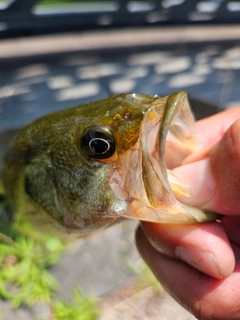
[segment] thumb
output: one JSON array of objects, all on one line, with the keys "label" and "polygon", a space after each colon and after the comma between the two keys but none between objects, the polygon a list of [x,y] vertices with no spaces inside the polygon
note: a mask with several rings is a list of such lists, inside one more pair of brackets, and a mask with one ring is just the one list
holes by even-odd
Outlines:
[{"label": "thumb", "polygon": [[224,134],[221,140],[216,144],[212,148],[202,159],[194,162],[183,165],[172,170],[176,174],[185,180],[189,184],[190,190],[190,197],[179,195],[177,199],[186,204],[199,207],[223,214],[240,214],[240,120],[238,120],[232,124]]}]

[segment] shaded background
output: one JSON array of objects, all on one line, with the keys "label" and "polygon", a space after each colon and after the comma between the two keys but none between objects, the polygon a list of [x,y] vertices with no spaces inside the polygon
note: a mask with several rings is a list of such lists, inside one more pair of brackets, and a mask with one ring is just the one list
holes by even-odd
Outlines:
[{"label": "shaded background", "polygon": [[[0,130],[19,127],[43,114],[73,105],[80,104],[93,99],[99,99],[115,93],[132,91],[151,94],[166,95],[174,91],[186,90],[191,98],[197,99],[223,109],[239,102],[238,81],[240,65],[239,40],[239,28],[237,24],[240,18],[240,1],[208,0],[203,1],[185,0],[139,0],[131,1],[123,0],[93,1],[73,0],[69,1],[59,0],[14,0],[0,0],[0,83]],[[46,37],[41,36],[48,33]]]},{"label": "shaded background", "polygon": [[[175,91],[184,90],[188,92],[191,104],[197,118],[205,117],[222,109],[240,104],[239,80],[240,76],[240,28],[238,24],[240,17],[240,1],[186,1],[182,0],[144,1],[41,1],[0,1],[0,158],[11,138],[19,128],[43,114],[122,92],[136,92],[150,94],[166,95]],[[127,261],[134,265],[143,264],[134,246],[134,236],[135,222],[126,222],[108,229],[100,231],[88,238],[77,242],[74,246],[51,271],[62,284],[57,296],[63,300],[71,298],[72,289],[78,282],[86,294],[95,294],[104,300],[100,319],[166,319],[187,320],[194,319],[165,294],[157,297],[149,288],[138,293],[131,287],[137,276],[129,269]],[[0,305],[4,316],[4,320],[21,319],[27,320],[46,311],[44,306],[29,310],[21,309],[16,312],[11,311],[9,303],[1,301]]]},{"label": "shaded background", "polygon": [[121,27],[126,28],[136,26],[136,27],[160,25],[162,26],[167,25],[219,24],[226,23],[231,24],[239,22],[240,4],[239,0],[204,0],[200,1],[196,0],[97,0],[93,1],[79,0],[14,0],[0,0],[0,6],[1,31],[2,37],[6,37],[27,34],[34,34],[64,31],[71,30],[102,29]]}]

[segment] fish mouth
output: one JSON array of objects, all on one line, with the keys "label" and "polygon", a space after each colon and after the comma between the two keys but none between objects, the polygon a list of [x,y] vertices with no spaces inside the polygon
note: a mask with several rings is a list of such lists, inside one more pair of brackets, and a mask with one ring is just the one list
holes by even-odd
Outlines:
[{"label": "fish mouth", "polygon": [[177,157],[180,162],[190,153],[199,148],[198,135],[195,127],[194,118],[188,103],[187,94],[184,92],[177,92],[167,97],[156,99],[146,114],[144,120],[141,137],[142,161],[142,178],[149,204],[143,211],[139,210],[137,214],[140,220],[144,220],[165,223],[191,223],[202,222],[216,219],[217,215],[207,211],[185,205],[178,201],[176,197],[177,193],[181,193],[185,195],[189,195],[188,186],[185,182],[174,175],[171,171],[167,169],[166,152],[166,144],[175,145],[177,152]]},{"label": "fish mouth", "polygon": [[170,146],[177,150],[177,162],[182,161],[188,154],[199,148],[198,137],[193,116],[188,103],[186,92],[178,92],[166,97],[155,97],[145,112],[141,128],[141,132],[136,147],[126,154],[124,156],[122,169],[116,170],[111,177],[110,184],[115,200],[111,208],[111,216],[123,217],[153,222],[171,224],[191,224],[215,220],[219,218],[217,214],[186,205],[177,200],[177,196],[180,192],[185,195],[189,195],[188,185],[173,174],[167,167],[166,150]]},{"label": "fish mouth", "polygon": [[187,94],[184,92],[179,92],[166,97],[166,98],[158,98],[148,111],[144,119],[142,135],[142,170],[144,185],[150,204],[155,208],[164,208],[172,207],[176,202],[175,196],[169,182],[169,176],[167,168],[165,152],[166,149],[167,137],[169,137],[178,149],[183,148],[187,144],[195,145],[197,134],[195,127],[191,128],[188,124],[195,123],[191,112],[185,113],[189,108],[187,100]]}]

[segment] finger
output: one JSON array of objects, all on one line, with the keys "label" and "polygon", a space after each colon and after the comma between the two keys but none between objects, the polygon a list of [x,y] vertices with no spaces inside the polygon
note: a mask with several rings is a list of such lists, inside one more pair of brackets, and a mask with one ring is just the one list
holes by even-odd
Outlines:
[{"label": "finger", "polygon": [[196,122],[196,126],[203,144],[205,147],[214,145],[216,142],[220,140],[224,133],[229,127],[230,125],[240,118],[240,107],[235,108],[223,111],[217,114],[207,118],[200,120]]},{"label": "finger", "polygon": [[204,208],[216,212],[224,214],[240,214],[240,120],[235,121],[225,133],[222,138],[211,150],[205,158],[195,162],[183,165],[174,169],[173,172],[178,175],[188,183],[190,191],[190,197],[186,197],[182,195],[178,195],[178,199],[183,203]]},{"label": "finger", "polygon": [[[188,146],[183,147],[182,145],[178,145],[170,139],[166,143],[166,149],[165,156],[168,169],[172,169],[180,165],[195,162],[199,160],[204,159],[208,156],[212,146],[218,142],[222,137],[225,132],[236,119],[240,118],[240,107],[237,108],[226,110],[210,117],[201,120],[196,122],[197,130],[199,134],[199,138],[200,142],[198,151],[191,153],[191,149],[188,149]],[[180,162],[184,159],[183,163]]]},{"label": "finger", "polygon": [[139,252],[154,273],[156,277],[169,293],[184,307],[194,314],[198,319],[211,320],[213,319],[218,320],[235,320],[240,319],[240,268],[239,263],[236,267],[234,272],[227,278],[220,280],[207,276],[185,263],[168,257],[155,250],[148,242],[141,228],[138,228],[136,235],[136,241]]},{"label": "finger", "polygon": [[238,245],[240,245],[240,231],[239,233],[240,225],[240,216],[225,216],[221,219],[221,223],[228,237],[229,241]]},{"label": "finger", "polygon": [[142,227],[148,240],[156,250],[170,257],[184,261],[195,268],[213,277],[221,279],[232,273],[235,265],[235,260],[232,248],[224,231],[220,223],[215,222],[198,225],[171,225],[142,222]]},{"label": "finger", "polygon": [[[199,134],[199,138],[201,143],[201,147],[199,151],[195,152],[186,158],[182,164],[185,164],[197,161],[206,158],[210,151],[213,145],[217,143],[222,138],[224,134],[227,130],[236,120],[240,118],[240,106],[232,109],[226,110],[207,118],[197,121],[196,124],[197,130]],[[176,158],[177,157],[176,153],[172,152]]]}]

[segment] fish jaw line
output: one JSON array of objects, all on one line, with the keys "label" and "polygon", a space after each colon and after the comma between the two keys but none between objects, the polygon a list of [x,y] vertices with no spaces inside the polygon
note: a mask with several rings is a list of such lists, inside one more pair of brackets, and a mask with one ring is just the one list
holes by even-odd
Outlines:
[{"label": "fish jaw line", "polygon": [[176,200],[167,179],[167,171],[166,166],[160,166],[160,161],[165,164],[165,154],[160,154],[159,147],[159,138],[161,127],[161,123],[163,115],[164,109],[163,105],[158,106],[153,105],[148,111],[145,116],[143,123],[141,135],[142,163],[142,175],[146,192],[148,197],[149,202],[152,207],[160,209],[166,209],[171,207],[175,204]]}]

